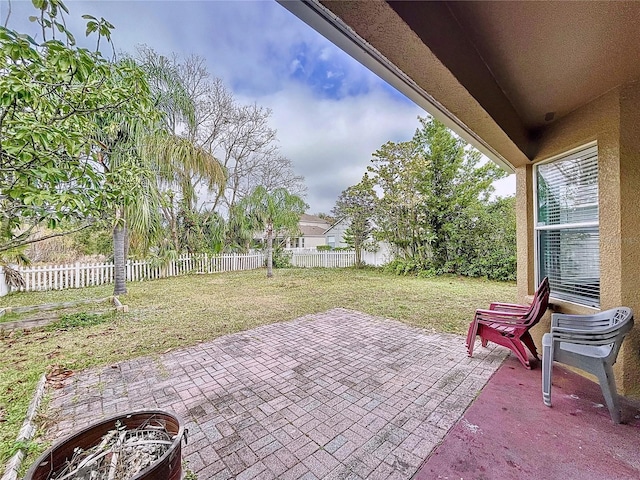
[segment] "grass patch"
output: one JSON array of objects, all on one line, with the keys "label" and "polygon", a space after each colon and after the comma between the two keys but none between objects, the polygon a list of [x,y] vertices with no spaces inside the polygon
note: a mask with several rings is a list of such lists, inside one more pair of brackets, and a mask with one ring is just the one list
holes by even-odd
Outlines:
[{"label": "grass patch", "polygon": [[[97,305],[93,308],[85,305],[69,308],[50,309],[42,311],[34,311],[23,313],[17,313],[13,312],[0,316],[0,330],[6,327],[6,323],[21,321],[21,322],[32,321],[38,321],[49,322],[49,326],[41,327],[46,329],[67,328],[58,322],[64,319],[69,323],[69,327],[73,327],[74,322],[78,323],[78,326],[83,326],[81,319],[86,316],[84,324],[88,324],[90,316],[109,316],[116,312],[114,308],[105,309],[103,305]],[[34,325],[25,327],[26,328],[41,328]],[[62,325],[59,327],[52,327],[52,323]]]},{"label": "grass patch", "polygon": [[[4,421],[0,420],[0,463],[8,459],[40,374],[57,365],[72,370],[113,363],[142,355],[161,354],[170,349],[197,344],[227,334],[270,323],[291,320],[302,315],[321,312],[338,306],[397,320],[425,329],[464,334],[476,308],[485,307],[492,301],[516,301],[516,284],[454,277],[421,278],[396,276],[376,270],[332,269],[285,269],[276,271],[273,279],[267,279],[264,270],[207,275],[197,275],[128,284],[129,293],[120,300],[129,306],[129,313],[94,317],[88,314],[71,316],[65,325],[54,330],[43,329],[5,335],[0,340],[3,357],[0,367],[0,410]],[[0,307],[62,302],[109,296],[113,286],[99,286],[85,289],[11,294],[0,299]]]},{"label": "grass patch", "polygon": [[103,314],[84,312],[79,312],[70,314],[62,315],[60,319],[44,327],[44,331],[66,330],[97,325],[104,323],[115,317],[113,312]]},{"label": "grass patch", "polygon": [[8,312],[10,313],[5,313],[1,315],[0,314],[0,327],[2,326],[1,324],[4,323],[11,322],[19,320],[24,317],[24,314],[20,314],[12,312]]},{"label": "grass patch", "polygon": [[[3,313],[0,316],[0,329],[3,329],[3,323],[28,320],[42,320],[60,318],[66,315],[81,313],[89,309],[94,309],[100,306],[104,307],[104,303],[112,304],[112,297],[96,298],[84,298],[67,301],[60,303],[42,303],[26,305],[19,303],[27,299],[32,300],[41,296],[30,294],[14,295],[19,301],[17,303],[11,302],[12,296],[7,303],[0,300],[0,308]],[[84,293],[86,296],[86,289]]]}]

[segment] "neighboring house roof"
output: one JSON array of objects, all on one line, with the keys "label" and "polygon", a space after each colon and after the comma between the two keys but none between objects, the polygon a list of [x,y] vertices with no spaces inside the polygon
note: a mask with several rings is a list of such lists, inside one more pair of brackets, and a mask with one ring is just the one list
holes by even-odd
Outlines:
[{"label": "neighboring house roof", "polygon": [[325,235],[335,228],[337,226],[347,220],[347,216],[343,216],[338,219],[324,231],[324,233]]},{"label": "neighboring house roof", "polygon": [[324,219],[320,217],[313,215],[306,214],[302,214],[300,218],[300,222],[317,223],[324,224],[328,224],[328,222]]},{"label": "neighboring house roof", "polygon": [[313,226],[301,225],[299,228],[302,236],[307,236],[305,237],[314,236],[324,236],[325,228]]}]

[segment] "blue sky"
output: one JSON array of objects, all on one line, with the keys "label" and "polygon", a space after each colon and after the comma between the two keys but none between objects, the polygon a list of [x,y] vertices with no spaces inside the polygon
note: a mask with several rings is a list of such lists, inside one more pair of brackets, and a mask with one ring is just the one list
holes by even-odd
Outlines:
[{"label": "blue sky", "polygon": [[[258,104],[272,110],[271,126],[277,130],[281,153],[292,160],[297,174],[304,176],[308,191],[306,199],[311,213],[328,212],[342,190],[359,181],[370,161],[372,153],[387,141],[404,141],[411,138],[418,124],[416,118],[425,112],[272,0],[254,1],[116,1],[96,0],[88,2],[67,0],[70,13],[67,24],[81,43],[85,24],[80,15],[86,13],[105,18],[116,26],[113,37],[117,51],[132,51],[136,44],[147,44],[161,54],[199,55],[206,59],[210,74],[223,80],[239,101]],[[21,31],[34,30],[26,18],[34,13],[29,0],[13,0],[9,27]],[[498,195],[509,195],[515,192],[515,182],[512,176],[496,185]],[[0,0],[1,21],[3,25],[8,9],[7,0]]]}]

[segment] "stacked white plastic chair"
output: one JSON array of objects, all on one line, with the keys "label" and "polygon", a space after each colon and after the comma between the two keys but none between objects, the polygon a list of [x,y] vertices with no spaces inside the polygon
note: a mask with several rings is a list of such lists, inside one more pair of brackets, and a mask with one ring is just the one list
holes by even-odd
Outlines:
[{"label": "stacked white plastic chair", "polygon": [[598,378],[604,397],[612,419],[615,423],[620,423],[621,415],[615,381],[612,369],[625,336],[633,326],[633,311],[626,307],[619,307],[592,315],[570,315],[557,313],[552,315],[551,331],[543,336],[543,354],[542,377],[543,401],[547,406],[551,406],[551,385],[553,361],[572,366],[593,374]]}]

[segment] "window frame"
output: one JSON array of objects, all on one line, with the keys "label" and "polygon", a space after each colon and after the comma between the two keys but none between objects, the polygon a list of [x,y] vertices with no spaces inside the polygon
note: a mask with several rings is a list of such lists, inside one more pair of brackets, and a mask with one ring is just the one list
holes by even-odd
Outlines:
[{"label": "window frame", "polygon": [[[549,158],[535,164],[533,170],[533,210],[534,214],[533,221],[534,275],[536,286],[542,281],[540,269],[540,231],[558,231],[577,230],[597,227],[599,236],[600,232],[600,210],[599,206],[600,196],[600,157],[598,149],[597,141],[593,141]],[[591,221],[575,223],[569,223],[546,225],[539,225],[538,171],[539,167],[547,164],[565,160],[577,153],[588,150],[595,147],[596,151],[598,170],[597,178],[598,182],[598,217],[597,221]],[[551,297],[565,303],[573,304],[582,307],[599,309],[601,297],[600,283],[597,302],[587,302],[587,298],[582,304],[578,301],[565,298],[563,296],[557,297],[551,291]],[[600,243],[598,246],[598,258],[601,258]],[[599,265],[598,277],[600,281],[601,270]]]}]

